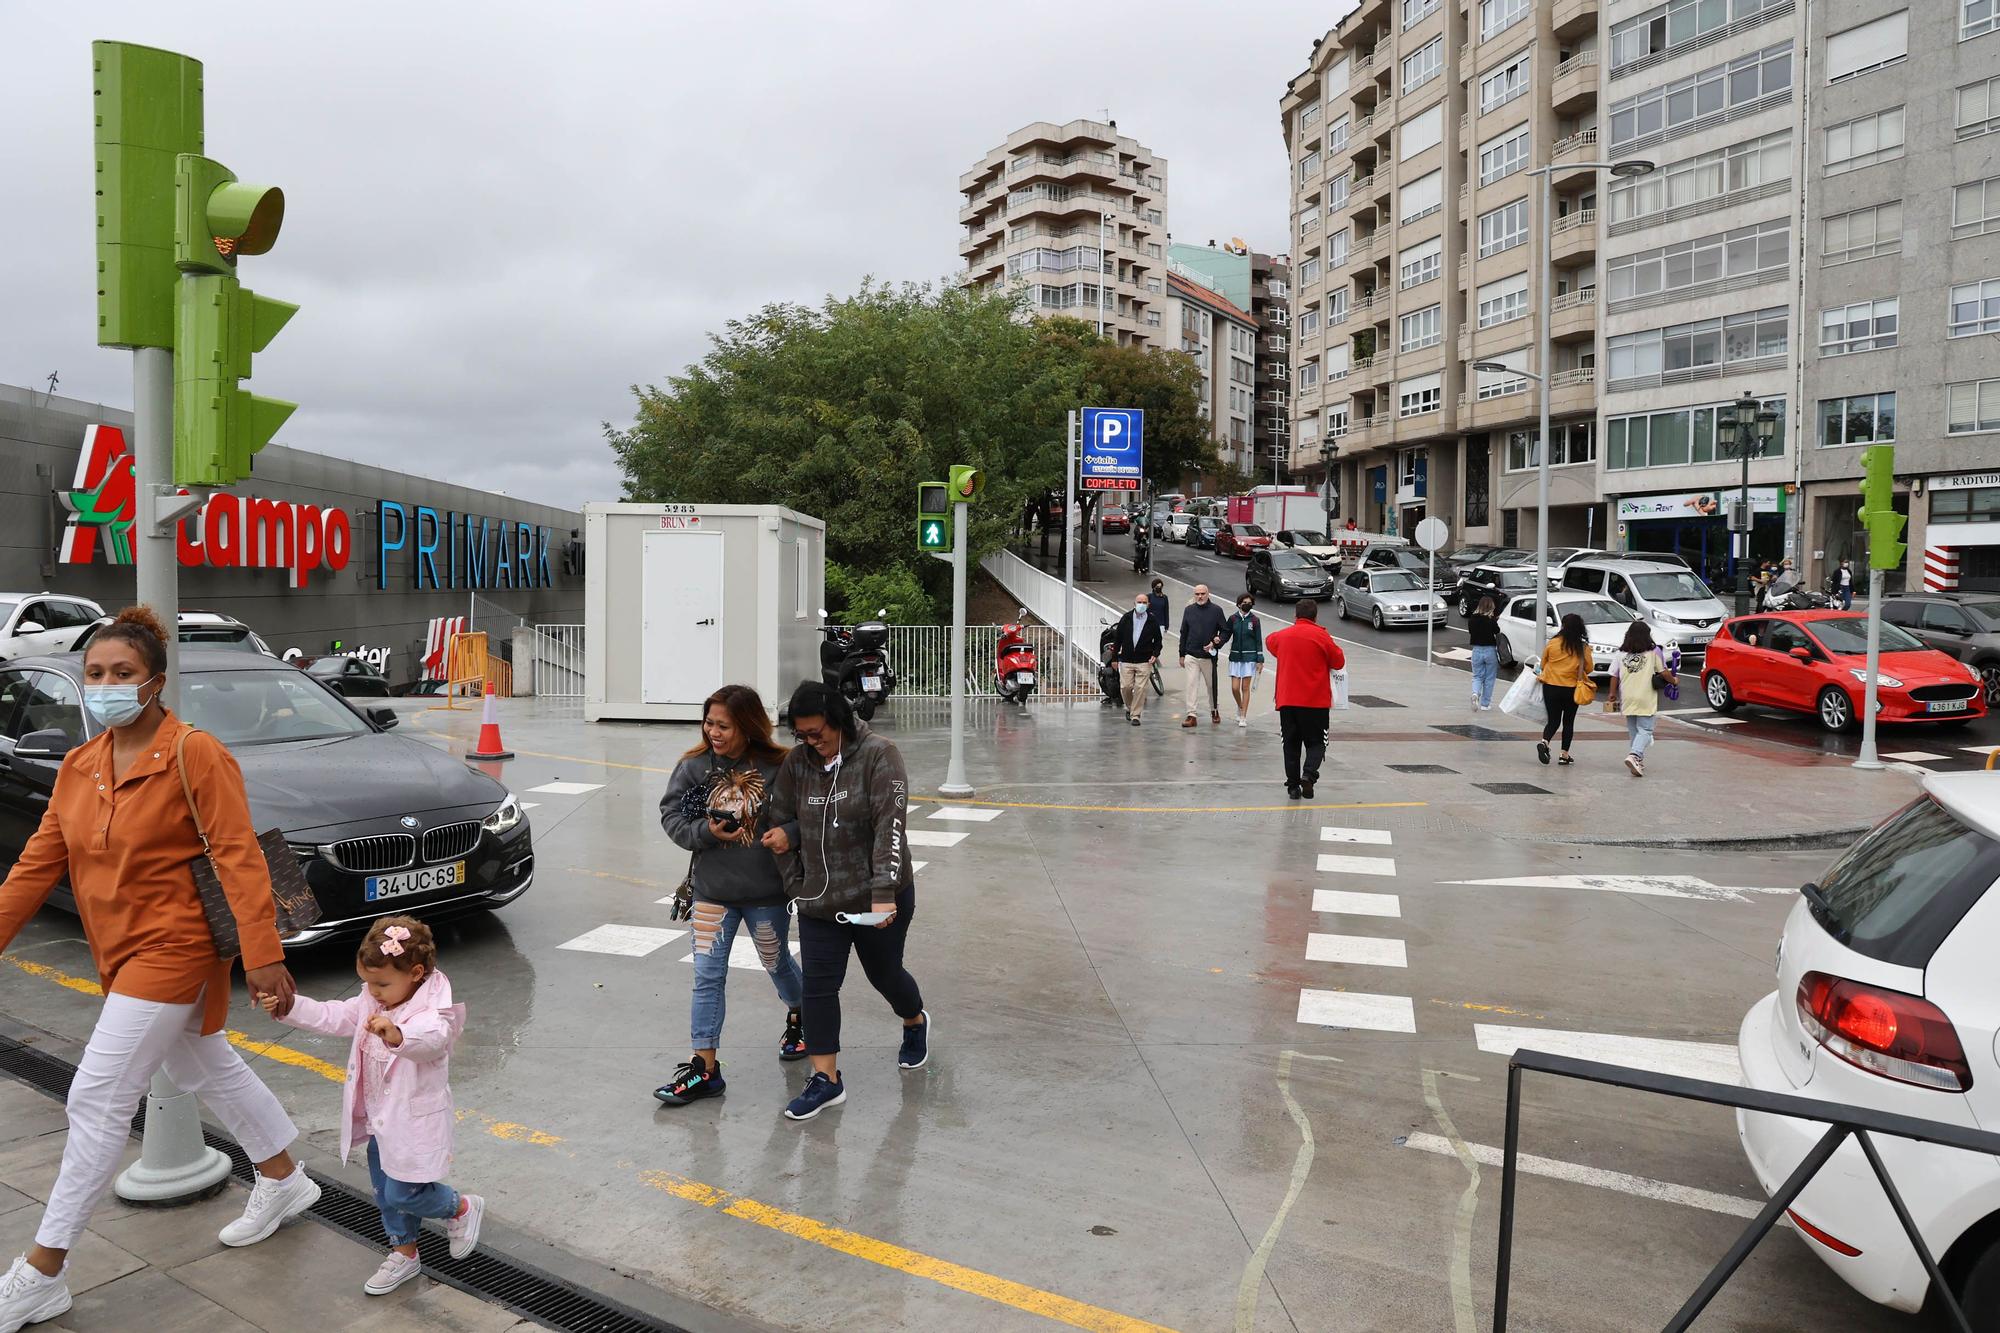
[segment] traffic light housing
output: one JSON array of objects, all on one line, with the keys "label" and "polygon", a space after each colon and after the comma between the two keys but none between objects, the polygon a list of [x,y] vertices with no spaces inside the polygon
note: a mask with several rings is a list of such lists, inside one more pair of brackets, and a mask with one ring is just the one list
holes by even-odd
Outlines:
[{"label": "traffic light housing", "polygon": [[951,500],[956,503],[966,503],[976,498],[986,485],[983,470],[967,465],[951,465],[949,475],[949,488]]},{"label": "traffic light housing", "polygon": [[1894,511],[1894,450],[1892,445],[1874,445],[1863,450],[1864,475],[1859,487],[1863,498],[1859,513],[1860,524],[1868,533],[1870,569],[1892,570],[1901,568],[1905,562],[1906,546],[1900,539],[1907,524],[1907,517]]},{"label": "traffic light housing", "polygon": [[947,482],[932,482],[920,483],[918,488],[917,525],[918,549],[922,551],[943,551],[951,549],[953,540],[951,496]]},{"label": "traffic light housing", "polygon": [[199,152],[203,146],[203,80],[201,63],[183,55],[129,43],[100,41],[92,43],[94,118],[98,343],[105,347],[172,349],[175,331],[175,178],[179,155]]}]

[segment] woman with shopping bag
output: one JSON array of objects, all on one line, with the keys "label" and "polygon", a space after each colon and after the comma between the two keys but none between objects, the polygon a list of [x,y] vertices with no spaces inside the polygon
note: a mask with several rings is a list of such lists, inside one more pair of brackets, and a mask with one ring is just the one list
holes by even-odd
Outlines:
[{"label": "woman with shopping bag", "polygon": [[1676,664],[1669,664],[1644,621],[1635,621],[1629,626],[1614,667],[1608,709],[1624,715],[1630,746],[1624,762],[1634,777],[1644,777],[1643,759],[1653,740],[1660,697],[1678,685]]},{"label": "woman with shopping bag", "polygon": [[1594,699],[1595,689],[1589,680],[1593,661],[1582,618],[1573,612],[1562,617],[1557,635],[1548,641],[1535,676],[1540,682],[1547,716],[1537,748],[1538,760],[1545,765],[1550,764],[1550,742],[1560,729],[1559,765],[1573,764],[1571,752],[1578,707]]}]

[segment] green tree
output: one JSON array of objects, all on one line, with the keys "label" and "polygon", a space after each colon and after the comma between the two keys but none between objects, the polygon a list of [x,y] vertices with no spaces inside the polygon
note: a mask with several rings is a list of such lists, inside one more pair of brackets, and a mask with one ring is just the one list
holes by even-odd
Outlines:
[{"label": "green tree", "polygon": [[1146,407],[1148,473],[1174,481],[1193,459],[1214,454],[1197,410],[1198,375],[1188,358],[1113,346],[1077,320],[1023,322],[1016,298],[958,286],[867,284],[851,297],[831,297],[817,307],[781,303],[724,327],[703,359],[656,387],[634,386],[638,411],[630,428],[604,428],[625,477],[625,498],[652,502],[782,504],[826,520],[830,609],[849,622],[890,606],[894,617],[938,621],[949,608],[949,567],[913,549],[916,484],[944,477],[951,463],[979,465],[989,478],[984,496],[969,507],[968,549],[973,560],[1004,545],[1028,495],[1062,487],[1064,414],[1084,404]]}]

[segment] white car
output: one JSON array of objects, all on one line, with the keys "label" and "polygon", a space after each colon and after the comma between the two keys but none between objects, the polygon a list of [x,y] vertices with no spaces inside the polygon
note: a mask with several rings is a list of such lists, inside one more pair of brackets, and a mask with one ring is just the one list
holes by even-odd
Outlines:
[{"label": "white car", "polygon": [[1186,511],[1177,511],[1165,517],[1163,521],[1164,537],[1168,542],[1185,543],[1190,525],[1196,516]]},{"label": "white car", "polygon": [[[1593,652],[1592,674],[1607,674],[1629,627],[1638,618],[1624,606],[1603,597],[1552,588],[1548,596],[1547,637],[1555,637],[1563,615],[1578,614],[1584,619],[1586,639]],[[1498,617],[1499,633],[1498,655],[1502,666],[1533,662],[1539,658],[1535,621],[1536,595],[1529,593],[1511,598]]]},{"label": "white car", "polygon": [[[1778,989],[1751,1008],[1740,1029],[1738,1052],[1747,1086],[1972,1128],[2000,1127],[2000,978],[1993,964],[2000,942],[2000,778],[1970,772],[1926,776],[1923,795],[1858,840],[1795,904],[1781,935],[1777,960]],[[1875,1146],[1927,1245],[1953,1285],[1973,1329],[2000,1329],[2000,1158],[1876,1134]],[[1928,1277],[1855,1140],[1849,1138],[1787,1210],[1805,1244],[1854,1289],[1878,1303],[1914,1313],[1927,1298]],[[1738,1111],[1738,1136],[1765,1191],[1774,1193],[1826,1130],[1821,1123]]]},{"label": "white car", "polygon": [[83,632],[105,614],[101,606],[87,599],[63,595],[11,593],[0,593],[0,661],[21,657],[68,651]]},{"label": "white car", "polygon": [[1678,646],[1686,656],[1702,657],[1719,624],[1729,613],[1702,580],[1687,569],[1645,560],[1578,557],[1561,569],[1560,581],[1565,588],[1606,596],[1647,619],[1658,642]]}]

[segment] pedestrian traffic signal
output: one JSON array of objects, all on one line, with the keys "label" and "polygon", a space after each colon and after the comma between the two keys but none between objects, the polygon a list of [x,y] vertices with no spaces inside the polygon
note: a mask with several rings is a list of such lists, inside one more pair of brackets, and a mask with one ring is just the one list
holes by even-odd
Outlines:
[{"label": "pedestrian traffic signal", "polygon": [[198,152],[203,146],[202,66],[192,58],[131,43],[100,41],[92,43],[95,135],[96,244],[99,345],[113,347],[171,349],[174,337],[176,287],[174,207],[178,155]]},{"label": "pedestrian traffic signal", "polygon": [[950,469],[949,489],[952,502],[965,503],[975,499],[984,488],[985,480],[983,472],[978,468],[967,465],[952,465]]},{"label": "pedestrian traffic signal", "polygon": [[1894,510],[1894,448],[1890,445],[1875,445],[1864,449],[1862,456],[1864,475],[1859,487],[1862,497],[1859,515],[1860,524],[1868,534],[1870,568],[1876,570],[1901,569],[1905,561],[1906,547],[1901,540],[1908,518]]},{"label": "pedestrian traffic signal", "polygon": [[950,549],[952,544],[951,501],[947,483],[934,481],[919,484],[917,525],[918,533],[918,549],[924,551],[940,551]]}]

